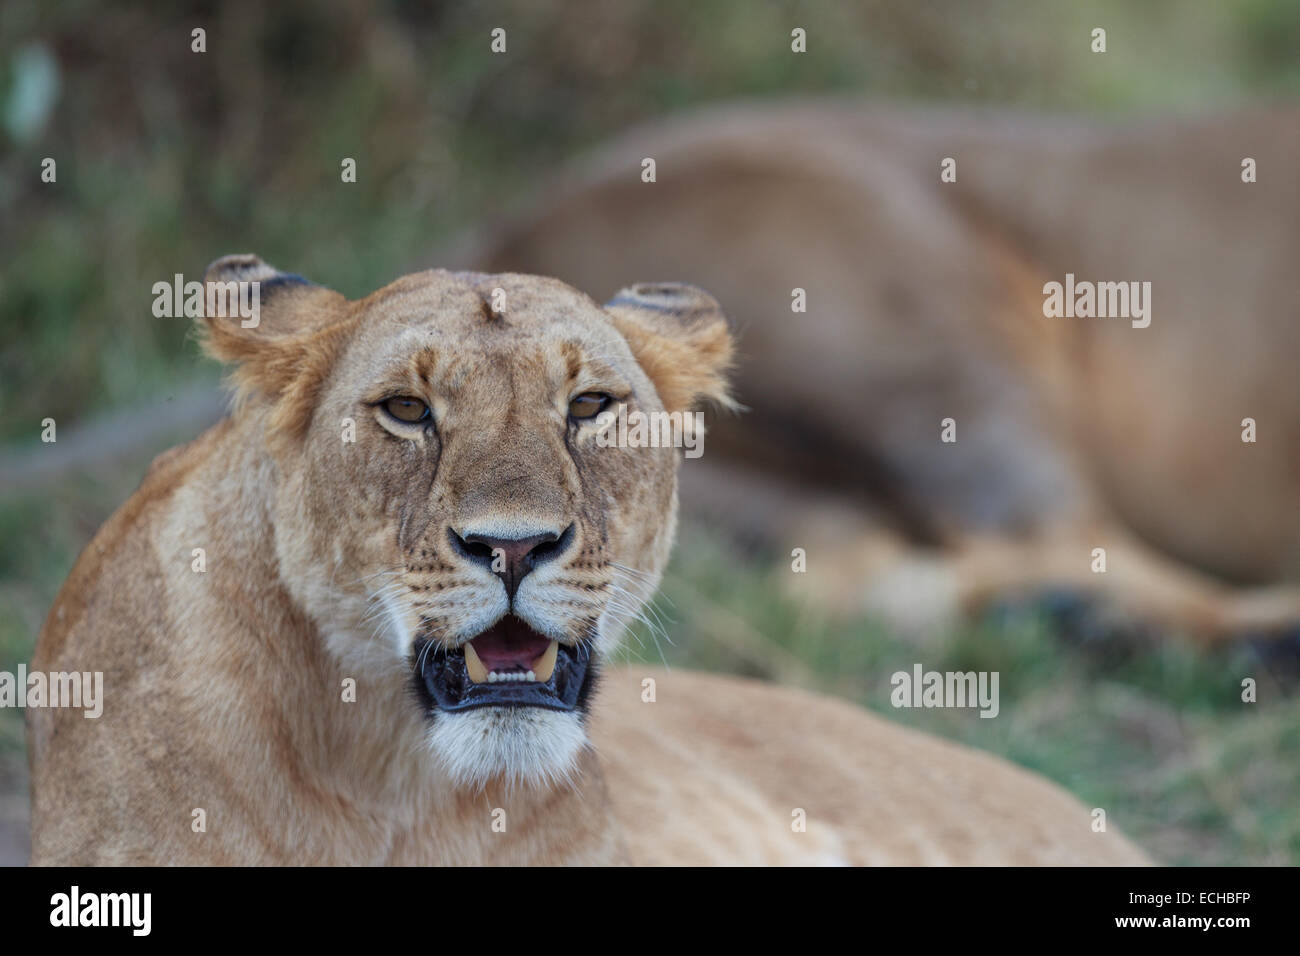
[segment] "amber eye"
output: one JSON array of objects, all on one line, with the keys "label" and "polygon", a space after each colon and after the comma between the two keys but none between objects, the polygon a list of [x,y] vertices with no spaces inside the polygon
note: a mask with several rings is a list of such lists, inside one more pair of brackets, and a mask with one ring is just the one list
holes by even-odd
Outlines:
[{"label": "amber eye", "polygon": [[611,400],[611,396],[601,393],[589,392],[580,394],[571,400],[569,404],[569,413],[572,418],[580,420],[593,418],[608,406]]},{"label": "amber eye", "polygon": [[383,402],[383,407],[388,414],[397,420],[408,423],[417,423],[423,421],[429,417],[430,411],[427,405],[421,400],[405,396],[390,398]]}]

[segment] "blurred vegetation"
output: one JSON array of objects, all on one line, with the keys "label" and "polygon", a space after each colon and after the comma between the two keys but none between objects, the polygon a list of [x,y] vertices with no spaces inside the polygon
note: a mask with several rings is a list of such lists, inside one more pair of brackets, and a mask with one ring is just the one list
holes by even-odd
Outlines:
[{"label": "blurred vegetation", "polygon": [[[7,118],[41,96],[41,63],[53,63],[57,92],[46,111],[29,104],[26,124],[5,123],[0,158],[0,241],[4,278],[0,299],[0,442],[34,438],[46,415],[63,423],[194,380],[186,321],[153,318],[151,286],[179,272],[191,277],[222,253],[255,251],[270,261],[357,296],[420,264],[436,240],[526,193],[572,153],[635,122],[693,105],[736,97],[825,92],[960,104],[1006,104],[1037,109],[1103,111],[1189,109],[1300,90],[1300,4],[1259,0],[1112,0],[1091,4],[1016,2],[751,2],[747,0],[509,0],[493,3],[258,2],[109,4],[8,0],[0,10],[0,100]],[[1108,28],[1108,53],[1091,54],[1089,31],[1098,24]],[[489,53],[489,33],[496,25],[507,29],[507,54]],[[809,53],[790,54],[790,29],[808,30]],[[358,160],[358,182],[340,183],[342,157]],[[57,183],[40,183],[42,158],[57,160]],[[206,29],[207,53],[191,53],[190,31]]]},{"label": "blurred vegetation", "polygon": [[[94,3],[6,0],[0,10],[0,441],[6,455],[36,446],[43,417],[67,427],[125,407],[147,408],[219,373],[198,358],[186,320],[153,317],[151,285],[179,273],[193,279],[216,256],[245,250],[357,296],[429,261],[430,250],[461,227],[514,206],[572,155],[634,123],[712,101],[825,93],[958,107],[975,104],[1114,115],[1196,110],[1291,97],[1300,90],[1300,4],[1283,0],[1101,0],[1094,2],[751,0],[504,0],[497,2]],[[893,716],[1001,753],[1062,781],[1169,862],[1300,862],[1298,705],[1265,700],[1245,713],[1225,679],[1225,659],[1160,648],[1115,657],[1064,645],[1039,625],[1023,623],[959,635],[921,659],[938,670],[983,664],[1004,672],[1003,719],[983,722],[944,712],[894,712]],[[883,632],[810,620],[775,596],[764,573],[736,561],[712,570],[697,558],[706,542],[679,555],[667,594],[680,605],[670,660],[803,682],[881,708],[888,674],[918,654]],[[80,547],[140,478],[146,457],[27,491],[0,490],[0,669],[27,658],[35,632]],[[0,711],[0,791],[15,787],[21,720]],[[1108,29],[1107,55],[1089,53],[1090,30]],[[790,30],[807,29],[808,54],[790,54]],[[507,54],[489,53],[490,30],[507,29]],[[339,181],[343,157],[358,161],[357,183]],[[191,29],[205,28],[207,53],[191,53]],[[39,180],[44,157],[57,161],[57,183]]]}]

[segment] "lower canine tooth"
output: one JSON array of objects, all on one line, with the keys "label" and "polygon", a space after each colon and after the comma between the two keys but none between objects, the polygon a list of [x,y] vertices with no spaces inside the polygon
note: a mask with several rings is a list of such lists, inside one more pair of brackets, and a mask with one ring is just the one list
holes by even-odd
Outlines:
[{"label": "lower canine tooth", "polygon": [[553,674],[557,658],[559,642],[552,640],[545,651],[533,664],[528,679],[540,682],[547,682]]},{"label": "lower canine tooth", "polygon": [[471,644],[464,644],[464,652],[468,676],[473,683],[479,684],[490,681],[489,673]]}]

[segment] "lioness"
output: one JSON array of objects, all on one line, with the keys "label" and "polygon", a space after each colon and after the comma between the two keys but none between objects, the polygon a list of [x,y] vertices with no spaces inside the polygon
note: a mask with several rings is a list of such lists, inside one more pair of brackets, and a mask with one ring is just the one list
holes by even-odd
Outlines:
[{"label": "lioness", "polygon": [[[1206,641],[1300,633],[1300,337],[1292,286],[1300,242],[1300,114],[1293,106],[1200,117],[1118,122],[816,101],[717,108],[632,131],[546,189],[533,209],[495,225],[443,259],[486,271],[507,267],[551,275],[594,292],[610,291],[643,274],[671,275],[704,286],[725,301],[740,330],[739,396],[751,413],[725,418],[712,430],[705,465],[684,475],[683,504],[766,540],[779,555],[803,547],[811,573],[783,576],[823,606],[878,613],[897,626],[928,633],[993,600],[1049,594],[1075,625],[1183,634]],[[1048,289],[1074,287],[1097,290],[1092,307],[1059,315]],[[641,179],[646,157],[656,160],[655,182]]]},{"label": "lioness", "polygon": [[676,529],[678,448],[601,446],[597,418],[614,403],[642,412],[684,412],[700,402],[727,403],[732,343],[717,302],[692,286],[634,285],[603,307],[553,278],[435,272],[410,275],[357,302],[241,255],[211,265],[208,282],[259,281],[260,323],[208,316],[205,347],[234,366],[235,412],[191,444],[160,456],[137,491],[87,546],[49,614],[32,666],[39,671],[104,671],[103,717],[94,721],[70,710],[29,710],[34,863],[416,864],[539,863],[1141,863],[1144,857],[1115,832],[1093,833],[1091,813],[1049,783],[994,758],[894,726],[847,705],[731,678],[602,666],[627,622],[657,586]]}]

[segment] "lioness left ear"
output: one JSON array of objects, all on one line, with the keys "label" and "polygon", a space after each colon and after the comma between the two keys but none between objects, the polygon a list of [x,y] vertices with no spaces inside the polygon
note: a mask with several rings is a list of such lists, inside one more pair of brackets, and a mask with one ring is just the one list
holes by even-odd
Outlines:
[{"label": "lioness left ear", "polygon": [[616,327],[627,341],[635,357],[653,383],[667,411],[687,411],[703,401],[712,401],[728,408],[738,408],[729,391],[728,374],[733,361],[734,343],[722,308],[711,295],[693,286],[675,283],[643,283],[622,290],[604,306]]},{"label": "lioness left ear", "polygon": [[271,400],[276,406],[275,425],[295,431],[302,425],[304,411],[308,411],[316,388],[329,369],[349,327],[346,297],[295,275],[283,273],[251,254],[221,257],[206,268],[204,316],[200,319],[204,349],[217,360],[235,365],[233,376],[240,403],[257,393]]},{"label": "lioness left ear", "polygon": [[222,361],[239,362],[252,358],[277,341],[314,334],[338,319],[346,302],[343,296],[296,275],[281,272],[253,254],[223,256],[205,269],[205,306],[203,318],[207,333],[206,344],[211,354]]}]

